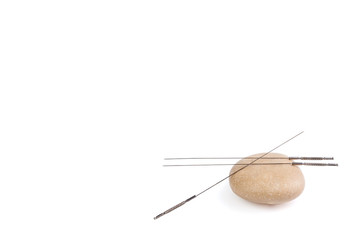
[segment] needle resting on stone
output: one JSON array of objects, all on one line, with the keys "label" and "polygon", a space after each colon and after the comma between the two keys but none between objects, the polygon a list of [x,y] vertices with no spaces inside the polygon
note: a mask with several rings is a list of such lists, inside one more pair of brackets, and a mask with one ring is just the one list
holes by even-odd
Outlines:
[{"label": "needle resting on stone", "polygon": [[[246,157],[203,157],[181,158],[165,158],[165,160],[215,159],[240,159],[236,164],[226,164],[222,163],[214,164],[208,164],[204,163],[198,164],[179,164],[163,165],[167,167],[192,166],[225,166],[229,165],[233,166],[229,174],[200,192],[188,198],[154,217],[155,220],[167,214],[189,202],[229,178],[231,190],[237,195],[242,198],[252,202],[264,204],[280,204],[294,199],[302,193],[305,183],[304,177],[298,165],[313,166],[338,166],[338,163],[320,163],[312,161],[334,160],[332,157],[289,157],[285,155],[272,152],[304,132],[301,132],[267,152],[253,155]],[[311,162],[301,162],[292,160],[302,160]]]},{"label": "needle resting on stone", "polygon": [[[154,217],[154,221],[155,220],[165,215],[182,206],[186,203],[194,199],[200,195],[204,193],[230,177],[248,166],[245,166],[241,169],[237,170],[229,175],[213,184],[197,194],[194,195],[179,203],[165,211],[161,213]],[[304,132],[302,131],[291,138],[287,140],[279,145],[272,149],[268,152],[253,160],[249,163],[251,164],[272,152],[283,145],[290,141],[298,136]]]},{"label": "needle resting on stone", "polygon": [[[294,165],[315,166],[338,166],[338,164],[336,163],[325,163],[305,162],[288,162],[290,163],[284,162],[270,162],[266,163],[254,163],[250,165],[254,166],[258,166],[273,165]],[[198,167],[205,166],[232,166],[239,165],[244,166],[249,165],[251,164],[241,163],[230,164],[216,163],[213,163],[209,164],[166,164],[162,166],[165,167],[187,167],[200,166]]]}]

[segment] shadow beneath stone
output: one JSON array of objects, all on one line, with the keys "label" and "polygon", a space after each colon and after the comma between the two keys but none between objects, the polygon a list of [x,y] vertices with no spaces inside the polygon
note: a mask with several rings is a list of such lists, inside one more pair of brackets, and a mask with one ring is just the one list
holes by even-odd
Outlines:
[{"label": "shadow beneath stone", "polygon": [[234,193],[232,191],[230,187],[228,186],[224,186],[221,191],[220,197],[220,201],[224,202],[224,205],[228,208],[235,210],[250,212],[257,211],[260,209],[267,211],[271,211],[276,210],[285,209],[291,206],[292,205],[292,201],[286,203],[274,205],[266,204],[260,204],[251,202],[243,199],[239,197]]}]

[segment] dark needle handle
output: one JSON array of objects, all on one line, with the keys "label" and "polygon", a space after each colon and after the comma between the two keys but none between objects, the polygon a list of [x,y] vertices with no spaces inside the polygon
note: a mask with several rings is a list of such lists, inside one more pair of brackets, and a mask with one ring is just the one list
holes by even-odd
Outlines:
[{"label": "dark needle handle", "polygon": [[196,195],[195,195],[191,197],[172,207],[160,214],[155,217],[154,216],[154,220],[158,219],[159,218],[168,213],[169,213],[174,210],[178,208],[188,202],[196,197]]},{"label": "dark needle handle", "polygon": [[297,165],[312,166],[338,166],[338,164],[336,163],[316,163],[300,162],[292,162],[292,165]]}]

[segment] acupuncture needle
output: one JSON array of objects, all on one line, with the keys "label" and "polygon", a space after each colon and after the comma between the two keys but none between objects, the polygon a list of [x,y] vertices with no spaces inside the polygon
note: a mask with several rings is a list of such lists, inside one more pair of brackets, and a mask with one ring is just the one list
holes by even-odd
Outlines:
[{"label": "acupuncture needle", "polygon": [[235,174],[251,165],[256,161],[264,157],[275,150],[297,137],[303,133],[303,131],[299,133],[287,140],[282,143],[269,151],[260,156],[261,157],[256,158],[253,160],[247,165],[232,173],[228,175],[224,178],[213,184],[199,193],[194,195],[163,212],[154,217],[154,221],[155,220],[165,215],[182,206],[188,202],[192,200],[202,194],[216,186],[222,182],[229,178]]},{"label": "acupuncture needle", "polygon": [[163,167],[183,167],[202,166],[233,166],[238,165],[245,166],[254,165],[252,166],[275,165],[295,165],[314,166],[338,166],[338,164],[336,163],[323,163],[305,162],[300,162],[282,163],[278,163],[274,162],[276,163],[264,163],[242,164],[199,164],[172,164],[168,165],[168,164],[163,165]]},{"label": "acupuncture needle", "polygon": [[[183,158],[177,157],[172,157],[170,158],[164,158],[164,160],[199,160],[203,159],[206,160],[210,160],[215,159],[213,160],[220,159],[256,159],[259,157],[181,157]],[[332,157],[264,157],[260,159],[278,159],[297,160],[334,160],[334,158]]]}]

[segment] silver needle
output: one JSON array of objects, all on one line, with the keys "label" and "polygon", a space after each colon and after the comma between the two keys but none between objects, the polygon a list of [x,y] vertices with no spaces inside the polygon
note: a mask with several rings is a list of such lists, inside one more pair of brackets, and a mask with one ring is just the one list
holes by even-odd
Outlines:
[{"label": "silver needle", "polygon": [[272,165],[297,165],[316,166],[338,166],[338,164],[336,163],[323,163],[305,162],[295,162],[283,163],[279,163],[273,162],[275,163],[264,163],[242,164],[218,164],[181,164],[173,165],[175,164],[167,165],[163,165],[163,167],[181,167],[200,166],[228,166],[241,165],[246,166],[251,165],[255,166]]},{"label": "silver needle", "polygon": [[[193,157],[177,158],[173,157],[171,158],[164,158],[164,160],[199,160],[204,159],[208,160],[215,159],[256,159],[259,157]],[[334,158],[332,157],[264,157],[261,159],[279,159],[298,160],[334,160]]]},{"label": "silver needle", "polygon": [[214,184],[210,186],[204,190],[197,194],[192,196],[189,198],[172,207],[165,211],[154,217],[154,221],[155,220],[167,214],[176,209],[195,198],[200,195],[209,190],[217,185],[230,177],[240,171],[251,165],[256,161],[264,157],[270,153],[298,136],[304,132],[302,131],[279,145],[272,149],[266,153],[255,159],[246,166],[232,173]]}]

